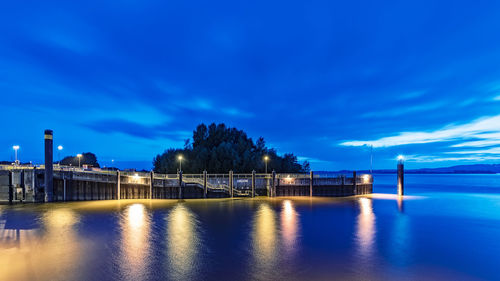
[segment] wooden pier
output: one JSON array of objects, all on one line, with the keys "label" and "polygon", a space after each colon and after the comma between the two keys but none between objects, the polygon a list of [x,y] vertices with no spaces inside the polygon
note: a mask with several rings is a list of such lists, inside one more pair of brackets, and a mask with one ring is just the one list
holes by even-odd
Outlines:
[{"label": "wooden pier", "polygon": [[[372,193],[373,187],[373,180],[371,175],[349,175],[325,176],[311,172],[306,174],[279,174],[275,173],[263,174],[256,173],[238,174],[230,171],[226,174],[209,174],[205,172],[198,174],[166,174],[120,171],[88,171],[73,168],[53,166],[53,187],[50,191],[45,188],[45,168],[4,166],[0,169],[0,201],[19,202],[34,202],[100,200],[138,199],[171,199],[216,198],[267,196],[271,197],[280,196],[351,196]],[[49,201],[48,193],[52,196]]]}]

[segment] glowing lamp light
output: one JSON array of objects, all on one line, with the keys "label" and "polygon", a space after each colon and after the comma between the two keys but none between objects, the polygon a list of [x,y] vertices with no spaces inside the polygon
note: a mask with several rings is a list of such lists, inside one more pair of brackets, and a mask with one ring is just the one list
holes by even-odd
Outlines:
[{"label": "glowing lamp light", "polygon": [[64,148],[62,147],[64,146],[60,145],[56,148],[60,151]]},{"label": "glowing lamp light", "polygon": [[403,161],[404,160],[404,156],[402,155],[398,155],[397,158],[398,161]]},{"label": "glowing lamp light", "polygon": [[77,157],[80,158],[82,157],[82,154],[77,154]]},{"label": "glowing lamp light", "polygon": [[178,158],[179,161],[182,161],[183,160],[183,156],[181,155],[179,155]]},{"label": "glowing lamp light", "polygon": [[17,150],[21,147],[18,145],[14,145],[13,148],[15,150]]},{"label": "glowing lamp light", "polygon": [[364,183],[366,184],[370,182],[370,175],[366,174],[362,176],[363,182]]}]

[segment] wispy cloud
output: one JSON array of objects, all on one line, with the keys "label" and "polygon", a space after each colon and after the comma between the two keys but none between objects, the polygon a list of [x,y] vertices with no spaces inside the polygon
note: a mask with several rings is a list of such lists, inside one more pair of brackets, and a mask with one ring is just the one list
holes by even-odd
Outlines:
[{"label": "wispy cloud", "polygon": [[441,129],[429,132],[422,131],[408,132],[402,132],[394,136],[379,138],[381,139],[362,141],[364,140],[352,140],[339,143],[343,146],[361,146],[366,145],[376,147],[387,147],[411,144],[419,144],[441,142],[461,140],[474,138],[483,139],[488,139],[495,138],[497,141],[496,134],[500,134],[500,115],[495,115],[497,116],[486,117],[474,120],[472,122],[460,125],[449,125]]},{"label": "wispy cloud", "polygon": [[500,156],[477,156],[473,155],[460,157],[444,157],[428,155],[416,155],[409,157],[405,156],[405,159],[412,162],[423,163],[444,162],[455,161],[459,161],[457,162],[464,161],[477,162],[491,160],[500,160]]}]

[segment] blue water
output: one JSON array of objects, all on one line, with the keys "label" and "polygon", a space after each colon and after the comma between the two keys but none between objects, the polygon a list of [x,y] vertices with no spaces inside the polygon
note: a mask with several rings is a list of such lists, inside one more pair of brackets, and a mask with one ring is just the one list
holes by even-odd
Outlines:
[{"label": "blue water", "polygon": [[0,280],[334,280],[500,280],[500,195],[500,175],[406,175],[405,196],[401,201],[394,195],[396,179],[394,175],[375,175],[374,195],[345,198],[276,198],[192,200],[132,200],[0,206]]}]

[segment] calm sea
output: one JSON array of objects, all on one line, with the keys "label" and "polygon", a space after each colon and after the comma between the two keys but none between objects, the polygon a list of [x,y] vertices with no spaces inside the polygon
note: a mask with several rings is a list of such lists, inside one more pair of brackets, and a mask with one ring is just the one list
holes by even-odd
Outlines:
[{"label": "calm sea", "polygon": [[375,195],[346,198],[278,198],[191,200],[132,200],[0,206],[0,279],[5,280],[334,280],[500,280],[500,175],[406,175],[406,197],[399,201],[395,195],[395,175],[375,175]]}]

